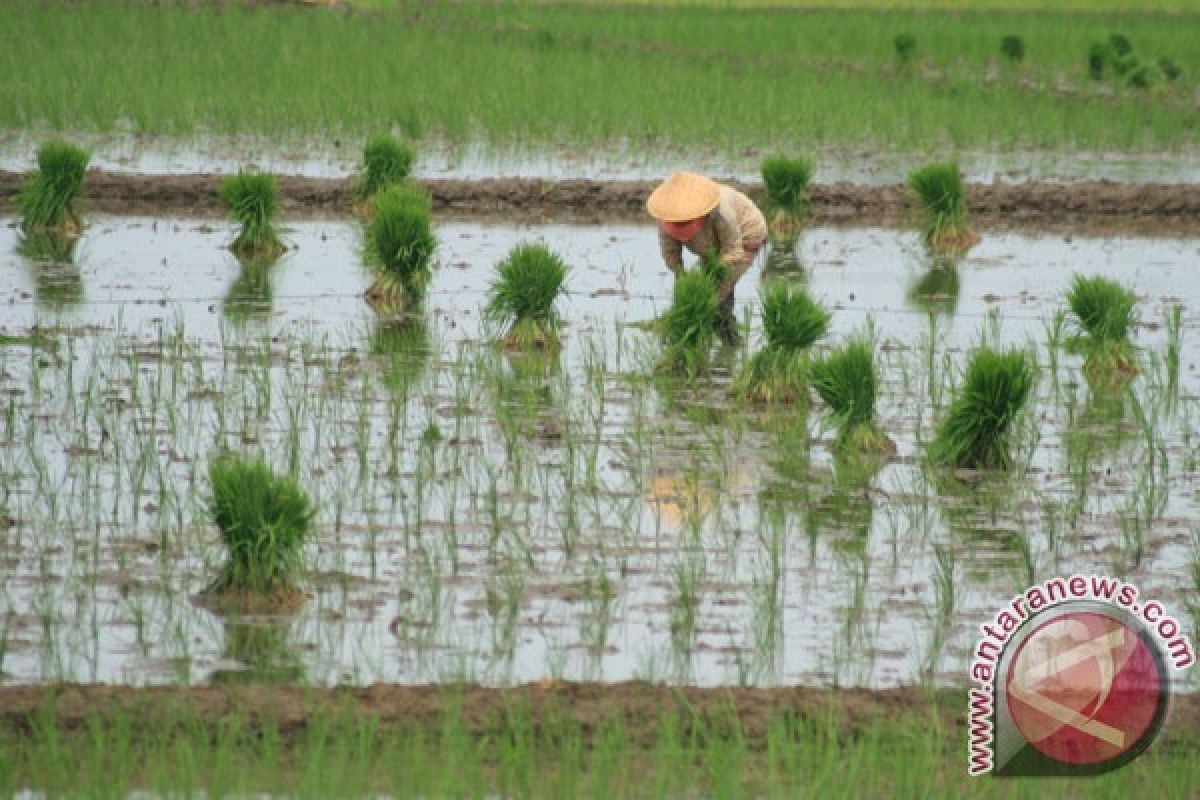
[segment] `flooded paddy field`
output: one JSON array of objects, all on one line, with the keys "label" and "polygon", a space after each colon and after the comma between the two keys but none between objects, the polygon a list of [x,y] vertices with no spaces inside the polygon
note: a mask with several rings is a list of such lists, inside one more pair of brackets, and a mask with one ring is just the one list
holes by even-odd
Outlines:
[{"label": "flooded paddy field", "polygon": [[[847,476],[833,457],[821,408],[756,411],[731,400],[728,378],[745,349],[720,352],[710,380],[682,388],[652,377],[657,342],[644,326],[670,302],[670,283],[648,226],[504,225],[468,220],[438,225],[438,265],[423,317],[400,326],[380,325],[360,296],[371,280],[362,263],[360,225],[345,217],[291,220],[284,232],[290,251],[265,274],[243,269],[226,249],[233,230],[212,218],[95,216],[63,267],[24,258],[11,219],[0,230],[0,303],[5,307],[0,364],[1,671],[7,685],[72,681],[138,685],[243,681],[423,684],[463,680],[501,686],[550,679],[608,681],[639,679],[702,686],[963,686],[978,624],[1030,582],[1075,571],[1102,572],[1131,579],[1194,630],[1200,559],[1200,374],[1196,353],[1199,238],[994,232],[955,266],[933,265],[915,235],[889,228],[810,227],[794,245],[768,253],[738,286],[738,311],[754,325],[757,286],[765,277],[802,282],[833,311],[833,341],[872,325],[883,367],[882,420],[899,454],[874,476]],[[288,616],[227,617],[199,599],[225,556],[206,513],[208,461],[222,449],[263,452],[276,468],[296,474],[320,507],[302,609]],[[1036,405],[1019,426],[1018,467],[1010,476],[938,475],[923,464],[926,443],[969,349],[982,340],[1035,347],[1040,370]],[[495,263],[526,239],[544,242],[570,263],[563,352],[554,359],[516,359],[493,347],[479,314]],[[1098,396],[1089,389],[1054,317],[1075,271],[1110,276],[1136,289],[1142,323],[1136,339],[1141,373],[1126,393]]]}]

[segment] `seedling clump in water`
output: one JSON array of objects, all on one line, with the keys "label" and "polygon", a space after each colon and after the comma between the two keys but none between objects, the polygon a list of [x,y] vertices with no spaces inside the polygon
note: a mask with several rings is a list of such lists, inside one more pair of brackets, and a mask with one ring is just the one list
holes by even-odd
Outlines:
[{"label": "seedling clump in water", "polygon": [[278,190],[274,175],[259,173],[240,173],[223,180],[220,189],[220,194],[230,211],[232,217],[241,226],[230,248],[238,255],[249,258],[257,258],[269,261],[279,256],[285,250],[272,223],[278,209]]},{"label": "seedling clump in water", "polygon": [[799,230],[808,206],[807,189],[813,170],[812,163],[805,159],[792,159],[782,156],[774,156],[763,161],[761,171],[766,193],[766,213],[772,232],[785,238],[794,236]]},{"label": "seedling clump in water", "polygon": [[1075,318],[1078,333],[1072,340],[1073,348],[1085,355],[1084,373],[1088,380],[1099,385],[1119,385],[1135,377],[1138,372],[1129,336],[1136,323],[1136,298],[1132,291],[1111,280],[1101,277],[1088,278],[1076,274],[1067,296],[1068,305]]},{"label": "seedling clump in water", "polygon": [[22,218],[22,231],[53,231],[76,235],[83,225],[75,206],[75,200],[82,185],[90,155],[85,151],[66,142],[54,140],[43,144],[38,153],[38,170],[23,187],[17,199]]},{"label": "seedling clump in water", "polygon": [[207,590],[224,605],[229,601],[237,607],[291,607],[303,602],[303,594],[296,586],[296,576],[300,569],[301,548],[311,532],[315,510],[305,491],[293,478],[276,476],[265,462],[234,455],[224,455],[211,462],[209,473],[212,490],[210,512],[228,552],[228,558],[219,576]]},{"label": "seedling clump in water", "polygon": [[505,260],[497,265],[495,278],[490,289],[490,296],[484,316],[492,322],[507,327],[502,340],[505,345],[517,349],[552,349],[559,345],[558,333],[559,319],[554,306],[567,276],[568,268],[561,258],[543,244],[524,244],[514,248]]},{"label": "seedling clump in water", "polygon": [[836,423],[838,433],[837,442],[839,448],[852,452],[888,455],[895,454],[895,445],[879,428],[876,417],[876,404],[879,380],[871,342],[864,338],[857,338],[840,349],[809,365],[808,374],[810,383],[830,410]]},{"label": "seedling clump in water", "polygon": [[909,174],[908,184],[919,205],[923,233],[927,244],[935,249],[955,252],[967,250],[979,242],[979,237],[967,228],[967,211],[963,181],[957,164],[953,162],[931,164],[913,171]]},{"label": "seedling clump in water", "polygon": [[805,353],[813,344],[827,333],[831,319],[830,313],[810,297],[803,287],[778,282],[767,286],[762,295],[763,325],[766,344],[744,367],[735,382],[735,393],[758,403],[792,403],[806,399]]},{"label": "seedling clump in water", "polygon": [[1025,405],[1035,383],[1036,374],[1030,357],[1025,351],[1016,349],[1001,353],[985,346],[974,353],[965,374],[961,390],[938,427],[930,449],[930,457],[935,463],[962,468],[981,469],[1008,469],[1012,464],[1007,438],[1013,422]]},{"label": "seedling clump in water", "polygon": [[659,328],[665,349],[659,364],[659,371],[680,373],[689,376],[695,376],[707,366],[709,354],[717,332],[719,306],[716,292],[717,280],[721,274],[719,270],[710,267],[691,270],[676,278],[673,289],[672,305],[659,321]]},{"label": "seedling clump in water", "polygon": [[409,176],[415,157],[413,149],[408,145],[387,134],[380,134],[370,138],[364,147],[363,170],[358,187],[360,199],[367,199],[389,186],[403,183]]},{"label": "seedling clump in water", "polygon": [[375,215],[366,229],[367,254],[378,266],[378,277],[365,296],[375,310],[385,316],[394,315],[421,302],[431,276],[430,263],[437,243],[432,230],[429,195],[420,190],[409,186],[395,185],[382,190],[375,198]]}]

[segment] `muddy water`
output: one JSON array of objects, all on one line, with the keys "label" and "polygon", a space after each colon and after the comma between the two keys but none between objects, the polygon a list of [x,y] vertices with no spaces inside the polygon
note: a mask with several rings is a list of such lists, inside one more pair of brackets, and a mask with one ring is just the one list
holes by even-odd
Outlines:
[{"label": "muddy water", "polygon": [[[1200,500],[1195,448],[1200,376],[1195,357],[1198,240],[991,235],[952,271],[933,272],[914,235],[887,229],[814,229],[757,265],[739,286],[739,310],[749,312],[762,274],[803,281],[834,310],[834,339],[875,324],[885,379],[880,413],[900,456],[871,479],[850,480],[833,464],[819,410],[770,419],[729,409],[727,355],[718,357],[711,389],[675,395],[646,381],[655,345],[636,325],[664,309],[670,285],[647,227],[443,225],[426,323],[437,353],[390,368],[361,292],[368,284],[356,225],[342,218],[291,223],[284,236],[293,249],[261,279],[246,275],[224,248],[232,230],[211,220],[96,217],[74,251],[74,268],[45,267],[16,254],[17,231],[7,224],[0,239],[0,299],[7,334],[44,327],[57,348],[3,347],[0,471],[5,479],[3,662],[6,683],[70,679],[139,683],[247,680],[417,683],[462,677],[500,684],[554,677],[612,680],[639,677],[703,684],[961,684],[975,626],[1031,580],[1078,570],[1124,573],[1185,620]],[[1018,438],[1029,469],[1019,480],[964,491],[937,485],[918,466],[936,394],[966,350],[986,333],[1005,343],[1045,342],[1047,325],[1075,269],[1120,278],[1139,291],[1144,371],[1123,414],[1106,416],[1080,381],[1078,357],[1063,354],[1053,375],[1044,349],[1037,407]],[[281,470],[291,462],[320,507],[307,606],[289,618],[222,619],[195,600],[223,559],[217,538],[204,519],[205,467],[215,445],[264,451]],[[488,346],[479,312],[493,266],[515,242],[542,239],[575,266],[564,303],[565,347],[558,366],[524,381]],[[1185,302],[1178,402],[1166,404],[1165,369],[1153,367],[1168,341],[1162,313],[1176,299]],[[249,313],[235,314],[229,297],[248,299]]]},{"label": "muddy water", "polygon": [[[750,149],[734,154],[726,150],[613,146],[605,149],[565,146],[525,150],[483,145],[422,142],[415,175],[421,178],[475,179],[497,177],[522,177],[547,179],[652,180],[681,168],[748,182],[758,182],[760,162],[771,153]],[[132,135],[73,134],[69,136],[94,152],[90,166],[108,171],[153,174],[231,173],[250,168],[306,177],[337,178],[353,175],[361,166],[361,142],[331,137],[293,141],[281,146],[278,139],[249,136],[202,136],[186,139]],[[957,154],[966,180],[972,183],[1109,180],[1133,183],[1200,183],[1200,157],[1196,153],[1006,152],[967,151]],[[815,181],[878,185],[902,184],[913,165],[944,158],[945,153],[899,154],[867,150],[828,149],[812,154],[817,165]],[[47,136],[21,132],[0,133],[0,170],[27,171],[34,167],[37,147]]]}]

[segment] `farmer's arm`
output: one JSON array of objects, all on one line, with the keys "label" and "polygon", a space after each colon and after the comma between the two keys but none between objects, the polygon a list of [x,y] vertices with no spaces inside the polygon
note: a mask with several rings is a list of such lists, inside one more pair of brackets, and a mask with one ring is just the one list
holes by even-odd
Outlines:
[{"label": "farmer's arm", "polygon": [[751,260],[742,245],[742,235],[737,220],[725,214],[717,213],[716,218],[717,237],[720,244],[720,262],[726,267],[728,274],[725,280],[718,289],[718,296],[723,299],[731,293],[736,282],[747,270]]},{"label": "farmer's arm", "polygon": [[677,276],[683,271],[682,248],[682,244],[677,240],[660,230],[659,232],[660,248],[663,259],[667,267]]}]

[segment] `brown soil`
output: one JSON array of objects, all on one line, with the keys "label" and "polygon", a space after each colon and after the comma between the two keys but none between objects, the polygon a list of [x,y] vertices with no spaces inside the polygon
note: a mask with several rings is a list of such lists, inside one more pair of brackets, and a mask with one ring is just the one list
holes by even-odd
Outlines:
[{"label": "brown soil", "polygon": [[[381,685],[337,689],[291,686],[239,686],[138,688],[82,685],[0,687],[0,727],[27,733],[50,708],[61,731],[78,731],[93,723],[120,717],[148,730],[186,720],[213,727],[235,718],[251,724],[272,724],[287,741],[303,732],[311,719],[319,715],[347,714],[373,720],[389,730],[439,730],[448,709],[454,708],[468,734],[484,737],[504,727],[507,712],[517,709],[527,714],[534,727],[544,722],[577,721],[585,731],[595,731],[606,723],[621,722],[632,742],[647,748],[656,743],[663,713],[675,712],[722,727],[736,714],[748,746],[763,744],[770,721],[783,714],[823,721],[836,718],[845,737],[853,737],[879,721],[900,721],[930,727],[933,715],[940,719],[942,729],[964,737],[966,697],[963,691],[907,689],[886,690],[786,688],[772,689],[724,688],[720,689],[676,688],[637,682],[609,684],[548,682],[508,689]],[[1193,695],[1177,696],[1158,745],[1192,751],[1200,749],[1200,697]]]},{"label": "brown soil", "polygon": [[[1077,232],[1200,233],[1200,187],[1184,184],[1130,184],[1107,182],[1065,184],[1037,183],[968,186],[968,203],[974,225],[984,229],[1027,228],[1071,230]],[[645,221],[644,200],[655,184],[649,181],[612,181],[493,178],[474,180],[433,180],[421,182],[432,194],[434,211],[444,214],[525,222],[546,220],[588,222]],[[90,170],[83,186],[87,207],[95,211],[134,214],[203,214],[224,213],[217,191],[222,175],[131,175]],[[810,224],[906,225],[910,215],[907,190],[901,185],[875,187],[838,183],[810,187]],[[280,176],[281,205],[285,213],[351,213],[355,203],[353,180]],[[13,212],[15,195],[24,180],[23,174],[0,171],[0,211]],[[735,183],[761,202],[761,186]]]}]

